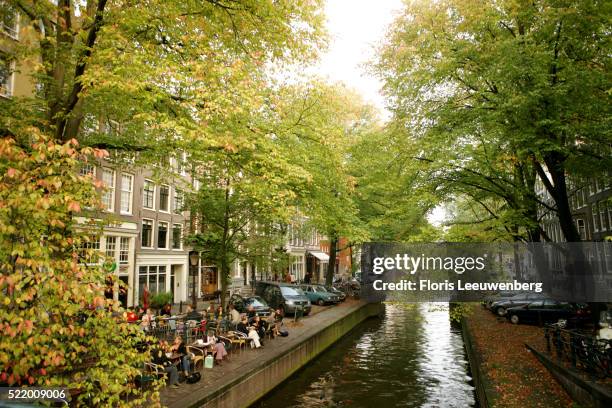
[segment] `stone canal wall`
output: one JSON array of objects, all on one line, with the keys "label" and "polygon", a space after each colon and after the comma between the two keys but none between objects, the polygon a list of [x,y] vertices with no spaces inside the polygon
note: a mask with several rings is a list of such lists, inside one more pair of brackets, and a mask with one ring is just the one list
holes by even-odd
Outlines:
[{"label": "stone canal wall", "polygon": [[485,385],[487,380],[482,370],[482,362],[479,354],[475,346],[473,338],[469,330],[466,318],[461,319],[462,335],[466,353],[469,363],[471,374],[475,389],[477,406],[481,408],[486,408],[490,407],[489,398],[487,394],[487,386]]},{"label": "stone canal wall", "polygon": [[[168,406],[230,408],[247,407],[261,398],[367,318],[380,314],[384,306],[377,304],[368,304],[364,302],[354,302],[354,303],[331,308],[303,320],[303,327],[289,328],[290,334],[287,341],[277,343],[276,339],[266,342],[264,349],[258,350],[249,350],[242,353],[260,353],[258,357],[247,362],[238,370],[234,370],[230,376],[191,393],[173,401],[165,400]],[[202,380],[206,381],[206,374]],[[240,355],[235,356],[240,360]]]}]

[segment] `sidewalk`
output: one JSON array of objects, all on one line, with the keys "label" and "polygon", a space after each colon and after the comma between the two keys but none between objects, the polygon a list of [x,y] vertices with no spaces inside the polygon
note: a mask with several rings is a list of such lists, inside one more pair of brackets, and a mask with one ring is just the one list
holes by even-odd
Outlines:
[{"label": "sidewalk", "polygon": [[467,325],[480,356],[481,364],[481,371],[485,377],[486,386],[485,391],[491,406],[495,406],[512,408],[539,407],[545,408],[558,407],[570,407],[574,406],[572,399],[550,373],[525,346],[526,342],[539,348],[546,347],[542,328],[528,325],[513,325],[504,319],[498,319],[489,311],[479,306],[475,306],[467,319]]},{"label": "sidewalk", "polygon": [[193,406],[197,406],[198,402],[210,395],[228,386],[246,373],[255,372],[270,361],[281,355],[312,334],[317,328],[322,327],[342,318],[362,306],[363,302],[348,300],[338,306],[324,307],[313,306],[312,314],[294,323],[289,316],[285,321],[285,327],[289,332],[289,337],[278,337],[274,339],[265,339],[263,348],[257,349],[248,349],[231,353],[229,359],[211,369],[203,369],[201,381],[195,384],[182,383],[178,389],[164,387],[161,393],[162,404],[171,408],[181,408]]}]

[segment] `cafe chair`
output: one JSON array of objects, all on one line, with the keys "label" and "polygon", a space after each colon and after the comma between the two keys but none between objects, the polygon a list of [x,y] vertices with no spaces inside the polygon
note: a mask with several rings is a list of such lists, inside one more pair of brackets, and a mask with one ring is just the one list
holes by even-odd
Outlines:
[{"label": "cafe chair", "polygon": [[193,346],[186,346],[186,350],[192,357],[192,361],[194,369],[196,369],[199,362],[200,364],[201,362],[200,371],[203,367],[203,362],[206,355],[206,351],[200,348]]}]

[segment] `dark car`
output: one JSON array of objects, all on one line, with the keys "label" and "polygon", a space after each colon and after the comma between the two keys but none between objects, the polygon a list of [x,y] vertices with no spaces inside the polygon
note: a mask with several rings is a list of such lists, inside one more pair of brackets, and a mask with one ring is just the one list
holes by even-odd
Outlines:
[{"label": "dark car", "polygon": [[525,295],[529,292],[506,291],[499,291],[499,292],[492,294],[484,298],[484,304],[486,308],[490,309],[493,303],[501,301],[508,300],[518,295]]},{"label": "dark car", "polygon": [[331,285],[326,285],[324,286],[327,291],[340,297],[340,301],[345,301],[346,299],[346,294],[339,289]]},{"label": "dark car", "polygon": [[286,314],[292,314],[296,312],[296,310],[302,309],[304,315],[308,315],[311,310],[311,303],[302,290],[295,285],[287,283],[259,281],[255,285],[255,291],[256,295],[261,296],[273,309],[283,309]]},{"label": "dark car", "polygon": [[339,303],[341,300],[339,296],[326,290],[326,288],[322,285],[312,285],[309,284],[305,285],[301,285],[301,288],[311,302],[311,303],[315,303],[321,306],[327,304],[332,304]]},{"label": "dark car", "polygon": [[229,300],[229,304],[233,305],[236,310],[241,313],[246,313],[251,305],[255,312],[260,316],[268,316],[270,313],[270,307],[262,297],[258,296],[243,297],[238,294],[233,294]]},{"label": "dark car", "polygon": [[522,293],[509,298],[500,300],[492,303],[491,308],[490,306],[491,311],[499,316],[505,316],[508,308],[523,306],[532,302],[546,299],[545,295],[538,293]]},{"label": "dark car", "polygon": [[585,306],[556,301],[551,299],[545,299],[536,301],[517,307],[507,309],[507,317],[510,322],[514,324],[525,323],[533,323],[541,325],[548,323],[554,323],[560,320],[566,320],[568,326],[577,326],[589,320],[588,314],[588,310]]}]

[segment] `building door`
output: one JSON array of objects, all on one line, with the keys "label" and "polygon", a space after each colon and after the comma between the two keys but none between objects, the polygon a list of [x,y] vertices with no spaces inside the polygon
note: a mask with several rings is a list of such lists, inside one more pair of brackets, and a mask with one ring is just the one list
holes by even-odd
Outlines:
[{"label": "building door", "polygon": [[213,295],[217,290],[217,268],[212,266],[203,266],[202,269],[202,280],[201,289],[203,293],[204,297],[209,297]]},{"label": "building door", "polygon": [[119,287],[118,300],[123,308],[127,307],[128,293],[129,276],[124,275],[119,277],[120,284]]}]

